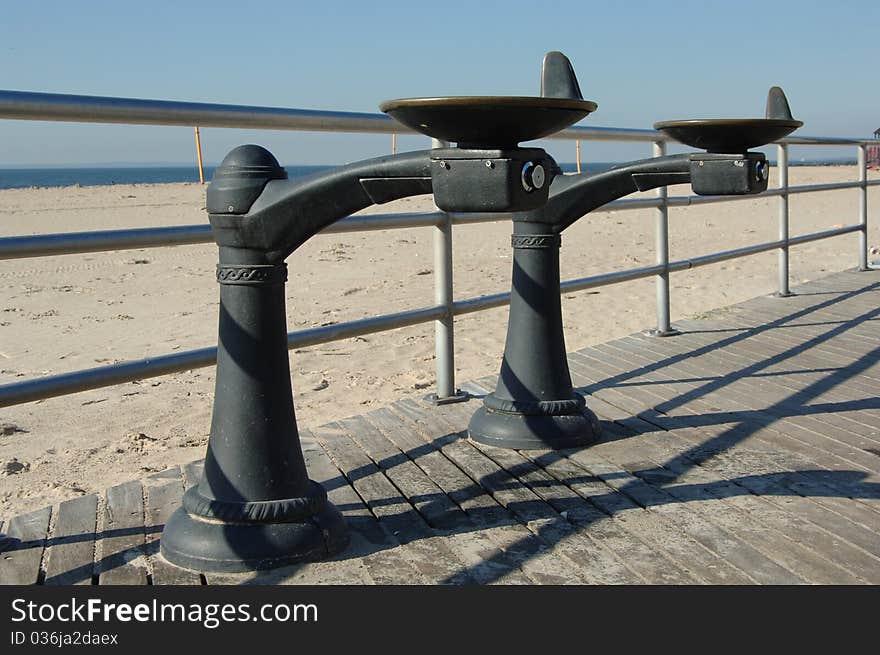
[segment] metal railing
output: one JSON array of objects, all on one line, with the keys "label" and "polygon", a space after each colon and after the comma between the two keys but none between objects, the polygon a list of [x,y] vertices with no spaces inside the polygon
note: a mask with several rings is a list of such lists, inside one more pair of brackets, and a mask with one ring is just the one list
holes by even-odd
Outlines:
[{"label": "metal railing", "polygon": [[[779,187],[765,191],[764,196],[779,196],[779,240],[672,262],[668,261],[668,208],[745,199],[753,196],[692,196],[668,197],[665,188],[658,189],[654,198],[623,199],[610,203],[598,211],[655,208],[656,261],[654,265],[563,281],[559,291],[564,293],[653,276],[656,280],[657,334],[671,333],[669,305],[669,275],[675,272],[777,249],[780,295],[788,295],[788,255],[791,246],[858,231],[859,235],[858,269],[867,271],[867,187],[880,184],[880,180],[867,181],[866,148],[872,140],[792,136],[778,142]],[[0,119],[40,120],[340,132],[399,133],[410,131],[385,115],[35,93],[0,90]],[[452,257],[452,226],[504,220],[509,217],[498,214],[449,214],[438,212],[416,214],[385,214],[347,217],[326,228],[322,233],[335,233],[420,227],[434,227],[434,302],[432,306],[288,333],[288,348],[298,348],[428,322],[435,321],[436,395],[441,399],[455,395],[453,317],[507,305],[511,299],[508,292],[453,300]],[[210,347],[0,385],[0,407],[93,389],[215,364],[216,347]],[[160,247],[213,242],[208,224],[186,226],[115,230],[0,238],[0,259],[47,256],[123,249]],[[859,189],[859,223],[791,238],[789,234],[789,195],[827,191],[854,188]],[[858,148],[858,182],[788,186],[788,145],[852,145]],[[652,143],[654,156],[663,156],[669,137],[652,130],[587,127],[571,127],[550,137],[556,139]]]}]

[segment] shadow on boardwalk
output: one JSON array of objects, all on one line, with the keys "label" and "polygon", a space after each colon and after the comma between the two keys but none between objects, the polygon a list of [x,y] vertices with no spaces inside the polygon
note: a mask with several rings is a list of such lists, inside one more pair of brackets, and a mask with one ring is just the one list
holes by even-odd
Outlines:
[{"label": "shadow on boardwalk", "polygon": [[[346,516],[353,535],[352,547],[333,560],[244,576],[202,576],[201,582],[274,583],[278,582],[481,583],[505,582],[736,583],[880,583],[880,402],[873,391],[880,379],[877,331],[880,295],[877,275],[845,273],[811,284],[792,299],[756,299],[735,307],[718,322],[684,322],[685,335],[663,340],[637,335],[570,354],[571,377],[604,424],[600,443],[582,450],[513,452],[475,445],[466,440],[465,425],[477,402],[433,408],[412,399],[302,433],[310,472]],[[49,533],[48,522],[44,537],[18,540],[11,529],[3,552],[49,551],[79,542],[97,543],[95,560],[69,572],[65,579],[99,582],[103,573],[147,557],[147,582],[155,582],[159,524],[60,536]],[[195,473],[160,482],[178,497]],[[123,537],[134,539],[130,546],[105,554],[101,544]],[[492,388],[491,379],[464,385],[476,398]],[[145,516],[149,516],[152,482],[144,483]]]}]

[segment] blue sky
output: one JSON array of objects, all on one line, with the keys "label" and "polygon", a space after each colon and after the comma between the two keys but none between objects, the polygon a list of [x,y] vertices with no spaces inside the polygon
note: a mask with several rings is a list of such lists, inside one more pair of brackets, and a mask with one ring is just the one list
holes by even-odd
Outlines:
[{"label": "blue sky", "polygon": [[[880,49],[880,1],[674,1],[508,0],[358,1],[210,2],[5,0],[0,23],[0,89],[373,112],[384,99],[424,95],[537,94],[541,59],[548,50],[563,50],[573,61],[585,97],[600,106],[582,125],[647,128],[660,119],[762,115],[766,90],[776,83],[786,89],[795,117],[805,121],[801,134],[868,137],[880,124],[880,85],[876,84]],[[190,128],[113,126],[0,120],[0,166],[125,162],[193,162],[193,136]],[[390,149],[389,136],[203,129],[202,140],[206,161],[215,162],[239,142],[261,142],[287,164],[336,163],[382,154]],[[584,143],[585,159],[621,160],[648,155],[648,145]],[[853,149],[797,148],[792,157],[854,156]],[[561,162],[575,159],[572,142],[543,143]],[[426,148],[425,138],[400,138],[399,149]]]}]

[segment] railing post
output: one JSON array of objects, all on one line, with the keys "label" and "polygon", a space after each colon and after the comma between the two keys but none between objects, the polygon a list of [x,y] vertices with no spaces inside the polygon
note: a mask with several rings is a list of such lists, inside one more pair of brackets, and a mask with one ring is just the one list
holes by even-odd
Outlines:
[{"label": "railing post", "polygon": [[778,250],[778,290],[776,294],[779,297],[789,297],[793,295],[789,287],[789,209],[788,176],[789,171],[788,158],[788,144],[777,144],[778,187],[782,192],[779,197],[778,226],[778,238],[784,243]]},{"label": "railing post", "polygon": [[[455,388],[454,341],[453,288],[452,220],[448,213],[442,212],[443,217],[439,225],[434,228],[433,246],[434,254],[434,304],[444,306],[447,312],[443,317],[435,321],[435,347],[436,393],[428,395],[428,400],[437,404],[443,404],[465,400],[468,396]],[[432,148],[442,148],[450,146],[447,142],[432,138]]]},{"label": "railing post", "polygon": [[867,226],[867,148],[865,144],[859,144],[858,146],[859,192],[859,224],[861,228],[859,235],[859,270],[862,271],[872,270],[868,263]]},{"label": "railing post", "polygon": [[[655,336],[670,336],[680,333],[671,327],[670,318],[669,271],[668,221],[667,186],[656,188],[655,193],[661,202],[655,211],[655,241],[656,263],[664,267],[663,271],[655,276],[657,328],[648,332]],[[664,141],[655,141],[653,145],[653,157],[660,157],[666,155],[666,145]]]}]

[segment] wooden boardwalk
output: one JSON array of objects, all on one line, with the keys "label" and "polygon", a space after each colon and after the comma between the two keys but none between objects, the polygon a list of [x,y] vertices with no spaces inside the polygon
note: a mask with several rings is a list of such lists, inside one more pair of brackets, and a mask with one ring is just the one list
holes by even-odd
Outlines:
[{"label": "wooden boardwalk", "polygon": [[[569,354],[573,379],[604,423],[602,442],[580,451],[504,451],[470,443],[463,432],[480,399],[436,408],[414,399],[301,432],[309,469],[348,519],[352,545],[336,559],[247,575],[201,575],[174,568],[158,556],[158,541],[164,521],[177,506],[184,489],[198,479],[198,462],[10,519],[0,526],[7,539],[0,561],[0,583],[95,584],[317,583],[321,584],[550,583],[880,584],[880,277],[880,273],[845,272],[803,285],[792,298],[761,297],[676,325],[684,334],[669,339],[636,335]],[[492,378],[463,385],[477,397],[493,387]]]}]

